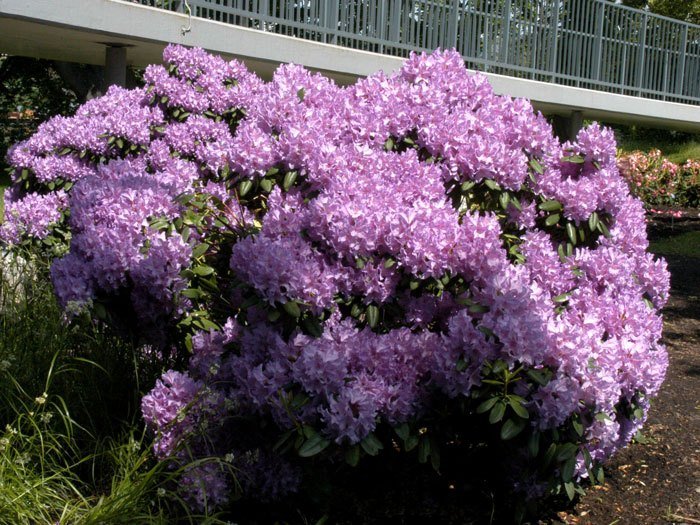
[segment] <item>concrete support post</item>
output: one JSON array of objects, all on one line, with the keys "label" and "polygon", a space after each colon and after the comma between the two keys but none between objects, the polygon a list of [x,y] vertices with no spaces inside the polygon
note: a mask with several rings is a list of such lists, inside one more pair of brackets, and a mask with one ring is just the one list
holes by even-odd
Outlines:
[{"label": "concrete support post", "polygon": [[106,50],[105,61],[104,92],[110,85],[126,86],[126,79],[127,69],[126,58],[127,50],[125,46],[107,45]]},{"label": "concrete support post", "polygon": [[569,116],[555,115],[553,118],[553,126],[555,134],[561,141],[571,141],[575,140],[578,133],[583,126],[583,115],[582,111],[572,111]]}]

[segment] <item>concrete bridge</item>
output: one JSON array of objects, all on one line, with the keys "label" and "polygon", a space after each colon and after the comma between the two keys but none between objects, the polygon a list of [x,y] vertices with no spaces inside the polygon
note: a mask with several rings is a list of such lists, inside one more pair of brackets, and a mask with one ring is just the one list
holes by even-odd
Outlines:
[{"label": "concrete bridge", "polygon": [[454,47],[462,53],[468,66],[485,72],[498,93],[527,98],[543,113],[558,116],[565,136],[576,131],[584,118],[700,132],[700,27],[620,6],[602,0],[105,0],[0,0],[0,53],[107,66],[106,73],[111,82],[123,83],[126,67],[160,62],[163,47],[169,42],[201,47],[223,56],[241,59],[262,76],[269,76],[280,62],[296,62],[346,83],[379,70],[394,72],[411,50]]}]

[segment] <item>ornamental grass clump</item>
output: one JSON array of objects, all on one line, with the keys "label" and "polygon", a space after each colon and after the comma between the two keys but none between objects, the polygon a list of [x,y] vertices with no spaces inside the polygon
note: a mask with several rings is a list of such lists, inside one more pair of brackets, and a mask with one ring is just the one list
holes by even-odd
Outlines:
[{"label": "ornamental grass clump", "polygon": [[240,491],[247,497],[271,501],[300,489],[313,470],[362,463],[367,456],[401,457],[440,467],[440,457],[478,448],[493,456],[514,489],[530,498],[555,493],[574,495],[583,480],[600,478],[600,463],[629,442],[641,426],[668,367],[659,312],[668,297],[669,279],[665,263],[648,253],[643,209],[618,173],[613,133],[595,124],[581,131],[574,142],[559,143],[545,119],[526,101],[495,95],[485,77],[469,73],[454,50],[412,56],[394,76],[377,74],[344,88],[294,65],[281,65],[270,82],[263,82],[235,61],[228,62],[199,50],[170,46],[163,55],[167,66],[149,66],[142,89],[111,88],[106,96],[83,105],[72,118],[55,118],[10,151],[14,185],[7,195],[2,237],[10,243],[39,243],[57,256],[51,268],[56,294],[69,312],[87,310],[149,343],[175,349],[172,366],[141,401],[144,418],[157,435],[156,454],[161,458],[221,458],[186,468],[180,487],[193,508],[222,505]]}]

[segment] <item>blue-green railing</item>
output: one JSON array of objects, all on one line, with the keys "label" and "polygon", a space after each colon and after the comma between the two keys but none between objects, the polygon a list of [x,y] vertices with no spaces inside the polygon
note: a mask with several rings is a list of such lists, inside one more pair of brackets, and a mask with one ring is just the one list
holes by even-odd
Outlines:
[{"label": "blue-green railing", "polygon": [[404,57],[411,51],[456,47],[471,68],[518,77],[629,95],[700,105],[700,26],[691,24],[618,5],[605,0],[188,0],[134,0],[142,4],[184,12],[187,4],[194,16],[276,33],[363,50]]}]

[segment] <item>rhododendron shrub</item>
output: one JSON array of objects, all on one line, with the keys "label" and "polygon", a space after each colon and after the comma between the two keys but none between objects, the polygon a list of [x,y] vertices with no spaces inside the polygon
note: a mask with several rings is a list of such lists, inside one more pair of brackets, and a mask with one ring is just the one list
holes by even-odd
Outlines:
[{"label": "rhododendron shrub", "polygon": [[639,198],[648,206],[686,206],[695,207],[700,206],[700,162],[691,159],[681,165],[673,163],[663,156],[660,150],[656,149],[649,152],[636,151],[620,155],[618,159],[618,166],[623,177],[628,183],[631,193]]},{"label": "rhododendron shrub", "polygon": [[144,419],[157,435],[155,451],[159,459],[219,457],[219,463],[193,463],[184,469],[182,491],[195,508],[223,504],[239,487],[250,497],[273,500],[298,490],[307,473],[320,465],[358,464],[364,457],[399,454],[439,468],[442,451],[495,443],[515,489],[532,496],[574,492],[582,479],[596,476],[600,462],[631,441],[664,377],[668,355],[659,341],[669,284],[665,263],[648,255],[643,208],[617,172],[613,134],[595,124],[579,132],[576,142],[559,143],[545,119],[526,101],[495,95],[484,76],[469,74],[456,51],[413,56],[392,76],[377,74],[344,88],[292,64],[279,67],[271,82],[263,82],[237,62],[228,62],[200,51],[169,46],[165,52],[166,66],[149,66],[142,89],[111,88],[105,97],[88,102],[72,118],[55,118],[8,154],[15,171],[1,236],[10,243],[40,241],[59,254],[51,270],[58,298],[71,312],[88,309],[111,322],[132,327],[144,339],[188,352],[188,366],[166,372],[142,402]]}]

